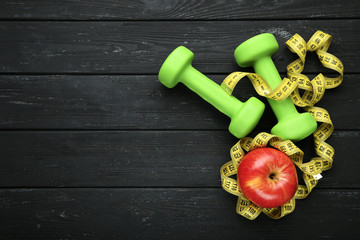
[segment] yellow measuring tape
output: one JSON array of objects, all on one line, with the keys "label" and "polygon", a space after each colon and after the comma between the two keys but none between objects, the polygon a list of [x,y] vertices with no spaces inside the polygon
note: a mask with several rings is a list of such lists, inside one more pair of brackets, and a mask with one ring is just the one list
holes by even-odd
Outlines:
[{"label": "yellow measuring tape", "polygon": [[[286,42],[287,47],[300,57],[287,66],[287,72],[288,78],[285,78],[278,87],[272,90],[266,81],[260,76],[254,73],[235,72],[226,77],[221,86],[229,95],[231,95],[237,83],[245,76],[249,78],[258,94],[265,97],[280,101],[289,96],[297,106],[304,107],[305,110],[313,115],[317,122],[322,123],[313,134],[314,138],[315,151],[318,156],[312,158],[309,162],[303,163],[303,159],[304,153],[290,140],[282,141],[279,137],[263,132],[258,134],[254,139],[247,137],[241,139],[231,148],[230,152],[231,160],[223,165],[220,170],[221,178],[221,183],[224,190],[238,197],[236,212],[241,215],[251,220],[255,219],[261,212],[274,219],[278,219],[294,211],[295,207],[295,199],[305,199],[316,185],[321,177],[321,172],[330,169],[332,166],[334,153],[334,148],[325,142],[333,132],[334,128],[329,114],[325,109],[313,106],[322,98],[326,89],[334,88],[340,85],[343,79],[343,64],[338,58],[327,52],[331,41],[331,35],[325,33],[321,31],[317,31],[307,43],[302,39],[300,35],[296,34]],[[268,144],[288,155],[296,166],[303,172],[303,178],[306,185],[299,185],[295,196],[287,203],[279,207],[273,208],[263,208],[254,204],[243,195],[236,179],[230,177],[237,174],[237,170],[238,166],[245,154],[244,150],[248,152],[260,147],[264,147]],[[340,75],[334,78],[329,78],[319,74],[311,81],[304,75],[300,73],[304,70],[305,58],[307,51],[316,51],[322,65],[333,70],[337,71]],[[304,94],[300,97],[299,88],[305,90]]]}]

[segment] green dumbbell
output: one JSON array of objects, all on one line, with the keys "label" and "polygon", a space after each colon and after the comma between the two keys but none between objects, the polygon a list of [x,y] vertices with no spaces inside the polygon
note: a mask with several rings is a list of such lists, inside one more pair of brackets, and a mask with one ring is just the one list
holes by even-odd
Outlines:
[{"label": "green dumbbell", "polygon": [[[268,83],[273,90],[275,88],[280,84],[282,80],[271,58],[271,57],[279,48],[278,44],[274,36],[269,33],[264,33],[249,39],[237,47],[234,54],[237,64],[241,67],[246,67],[253,66],[256,73],[262,76]],[[315,131],[317,127],[317,124],[313,116],[309,113],[305,113],[299,114],[290,97],[288,97],[280,102],[272,99],[267,99],[279,122],[271,129],[271,133],[280,137],[284,140],[290,139],[288,140],[298,141],[304,139]]]},{"label": "green dumbbell", "polygon": [[190,50],[182,46],[180,46],[173,51],[167,58],[163,64],[159,72],[159,81],[170,89],[176,86],[178,82],[181,82],[204,99],[211,104],[221,112],[231,118],[229,130],[234,136],[241,138],[245,136],[253,130],[262,116],[265,107],[264,103],[253,96],[244,103],[243,103],[233,96],[228,95],[220,86],[191,66],[194,56],[194,55]]}]

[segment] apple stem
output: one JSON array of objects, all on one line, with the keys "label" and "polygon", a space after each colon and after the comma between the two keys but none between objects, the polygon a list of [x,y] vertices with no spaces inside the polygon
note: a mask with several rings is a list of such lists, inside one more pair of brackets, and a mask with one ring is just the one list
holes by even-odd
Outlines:
[{"label": "apple stem", "polygon": [[270,179],[274,179],[275,177],[275,173],[270,173],[269,177]]},{"label": "apple stem", "polygon": [[270,173],[269,177],[271,180],[275,180],[279,181],[280,180],[279,176],[278,178],[276,173]]}]

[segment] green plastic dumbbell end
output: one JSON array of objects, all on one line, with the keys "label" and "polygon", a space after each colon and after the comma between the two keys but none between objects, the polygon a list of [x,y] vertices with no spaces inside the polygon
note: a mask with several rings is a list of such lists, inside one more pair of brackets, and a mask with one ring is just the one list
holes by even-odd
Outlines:
[{"label": "green plastic dumbbell end", "polygon": [[279,121],[271,130],[271,133],[275,135],[280,136],[283,140],[287,140],[287,139],[295,141],[299,141],[305,138],[310,135],[316,130],[317,126],[317,124],[313,116],[309,113],[302,113],[300,114],[291,116],[288,118],[284,118]]},{"label": "green plastic dumbbell end", "polygon": [[173,51],[167,58],[163,64],[159,72],[159,79],[162,84],[169,88],[173,88],[180,82],[181,82],[205,100],[211,104],[221,112],[231,118],[229,130],[235,137],[242,138],[248,134],[255,128],[261,117],[264,111],[265,107],[264,103],[254,97],[250,97],[244,104],[233,96],[229,96],[220,86],[191,66],[194,56],[194,55],[190,50],[182,46],[180,46]]},{"label": "green plastic dumbbell end", "polygon": [[[247,67],[254,66],[255,72],[262,76],[269,84],[272,89],[276,88],[280,84],[282,80],[271,58],[271,57],[279,48],[278,44],[274,36],[269,33],[264,33],[251,38],[246,41],[237,47],[234,54],[237,64],[241,67]],[[309,113],[298,113],[295,106],[289,97],[281,101],[277,101],[272,99],[267,99],[279,122],[271,129],[271,133],[280,137],[284,140],[290,139],[288,140],[298,141],[304,139],[315,131],[317,127],[317,124],[313,116]]]},{"label": "green plastic dumbbell end", "polygon": [[160,69],[158,77],[161,83],[166,86],[166,87],[171,88],[175,87],[181,80],[180,75],[183,74],[184,70],[190,66],[191,66],[192,62],[194,58],[194,54],[190,50],[185,47],[181,46],[179,46],[169,55],[162,65]]},{"label": "green plastic dumbbell end", "polygon": [[229,132],[238,138],[242,138],[248,135],[257,125],[259,121],[262,116],[265,109],[265,104],[258,99],[254,97],[250,97],[245,103],[240,102],[244,105],[232,116],[229,126]]}]

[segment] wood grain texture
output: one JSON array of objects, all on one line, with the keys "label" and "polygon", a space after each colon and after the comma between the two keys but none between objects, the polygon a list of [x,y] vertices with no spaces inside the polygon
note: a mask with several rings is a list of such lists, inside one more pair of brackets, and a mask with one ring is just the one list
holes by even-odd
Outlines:
[{"label": "wood grain texture", "polygon": [[355,239],[359,237],[357,229],[360,222],[360,192],[352,190],[316,190],[306,199],[296,201],[296,208],[294,212],[285,218],[275,221],[262,214],[254,221],[246,220],[235,213],[236,197],[229,194],[220,189],[113,189],[30,189],[0,190],[0,204],[2,211],[0,218],[0,229],[4,239],[27,239],[32,238],[49,240],[54,239],[222,239],[238,239],[240,235],[242,239],[290,239],[302,239],[310,234],[313,239],[341,239],[345,233]]},{"label": "wood grain texture", "polygon": [[228,0],[209,0],[205,1],[189,0],[162,1],[156,0],[105,0],[101,1],[91,0],[79,0],[57,1],[35,0],[30,1],[22,0],[13,0],[0,2],[0,19],[59,20],[197,20],[201,19],[212,20],[224,20],[249,19],[253,20],[278,19],[298,19],[305,18],[309,19],[338,18],[359,18],[359,9],[360,5],[358,1],[354,0],[340,2],[335,0],[319,0],[315,2],[310,0],[302,0],[258,1],[246,0],[242,1]]},{"label": "wood grain texture", "polygon": [[[64,1],[26,0],[7,0],[0,2],[0,140],[1,151],[0,172],[0,239],[39,240],[92,239],[286,239],[317,239],[360,239],[358,228],[360,224],[360,163],[356,156],[360,134],[359,96],[360,4],[358,0],[341,1],[329,0],[270,0],[208,0],[204,1],[192,0],[68,0]],[[232,55],[238,44],[260,33],[269,32],[275,35],[281,48],[272,58],[284,78],[287,65],[296,58],[283,44],[296,32],[306,40],[318,29],[331,34],[333,41],[329,51],[343,61],[345,69],[344,83],[336,89],[328,90],[318,106],[326,108],[330,113],[336,130],[328,141],[335,149],[334,167],[323,173],[323,178],[307,199],[297,201],[295,212],[276,222],[263,215],[254,221],[249,221],[235,214],[236,198],[221,189],[219,168],[230,159],[229,149],[238,140],[227,131],[230,120],[181,84],[172,89],[165,88],[157,79],[157,73],[168,54],[179,45],[184,45],[195,53],[194,66],[219,84],[229,72],[254,70],[238,68]],[[335,77],[335,73],[321,66],[314,53],[309,53],[304,71],[311,77],[320,72]],[[276,120],[267,102],[266,111],[258,126],[249,136],[254,136],[261,131],[270,131]],[[248,80],[242,80],[233,94],[242,101],[257,95]],[[305,152],[305,162],[315,155],[311,136],[296,144]]]},{"label": "wood grain texture", "polygon": [[[227,74],[241,69],[236,65],[233,55],[235,48],[241,43],[249,38],[261,33],[268,32],[273,33],[279,42],[280,49],[273,57],[274,61],[280,72],[285,72],[288,64],[297,57],[287,49],[284,44],[293,34],[298,33],[306,39],[310,38],[316,30],[320,29],[332,35],[334,39],[329,51],[343,61],[347,73],[360,73],[357,65],[360,48],[358,27],[360,20],[351,19],[349,20],[326,20],[256,21],[252,22],[242,21],[165,21],[160,24],[156,21],[104,21],[59,22],[33,21],[2,21],[0,28],[0,70],[4,73],[35,73],[118,74],[157,74],[161,65],[170,52],[178,46],[183,44],[195,53],[194,66],[205,73]],[[305,68],[306,72],[314,73],[323,72],[327,73],[332,72],[320,66],[319,61],[315,61],[315,53],[309,57],[309,61]]]},{"label": "wood grain texture", "polygon": [[[189,130],[208,129],[226,130],[230,122],[229,118],[222,114],[183,85],[179,83],[174,89],[167,89],[159,82],[156,75],[143,76],[139,75],[98,75],[94,76],[72,75],[42,75],[38,76],[20,75],[0,75],[0,128],[5,129],[135,129],[169,129],[184,129]],[[337,129],[355,130],[360,128],[356,109],[360,108],[359,94],[352,89],[360,89],[359,74],[347,74],[342,85],[335,89],[327,90],[324,97],[317,105],[328,110]],[[244,102],[254,95],[266,103],[266,110],[257,128],[269,131],[276,123],[275,117],[270,107],[265,99],[257,95],[248,79],[243,79],[235,89],[234,96]],[[227,75],[209,75],[210,79],[220,84]],[[315,75],[309,75],[310,79]]]},{"label": "wood grain texture", "polygon": [[[0,135],[0,144],[2,148],[2,161],[0,161],[0,187],[135,187],[220,187],[220,168],[225,162],[230,161],[229,150],[238,141],[226,131],[101,131],[2,131]],[[323,173],[324,177],[319,183],[318,188],[360,188],[360,177],[357,173],[360,166],[352,154],[357,151],[357,144],[360,136],[358,131],[336,131],[328,142],[335,147],[335,157],[333,169]],[[305,152],[304,162],[315,156],[312,136],[296,144]]]}]

